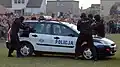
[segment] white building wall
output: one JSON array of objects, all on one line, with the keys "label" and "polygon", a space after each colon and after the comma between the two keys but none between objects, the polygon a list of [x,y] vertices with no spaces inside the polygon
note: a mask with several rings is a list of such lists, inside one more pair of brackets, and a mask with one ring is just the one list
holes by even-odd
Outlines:
[{"label": "white building wall", "polygon": [[14,0],[12,0],[12,9],[15,10],[20,10],[26,8],[26,6],[29,0],[25,0],[25,3],[24,4],[20,3],[22,4],[18,4],[14,3]]},{"label": "white building wall", "polygon": [[43,0],[43,1],[40,8],[26,8],[24,9],[25,13],[38,14],[42,13],[41,12],[46,14],[46,0]]},{"label": "white building wall", "polygon": [[43,0],[43,1],[40,8],[26,8],[27,5],[29,0],[25,0],[25,3],[24,4],[20,3],[22,4],[16,4],[15,5],[14,0],[12,0],[12,8],[9,8],[14,11],[15,10],[19,10],[24,9],[24,13],[39,14],[42,12],[46,14],[46,4],[47,2],[46,1],[48,0]]},{"label": "white building wall", "polygon": [[79,2],[73,2],[73,11],[74,15],[79,15],[80,14],[79,11]]},{"label": "white building wall", "polygon": [[40,8],[39,12],[45,13],[46,15],[46,8],[47,4],[46,1],[48,0],[43,0],[43,1]]},{"label": "white building wall", "polygon": [[23,11],[25,11],[25,13],[38,14],[40,14],[40,8],[27,8]]}]

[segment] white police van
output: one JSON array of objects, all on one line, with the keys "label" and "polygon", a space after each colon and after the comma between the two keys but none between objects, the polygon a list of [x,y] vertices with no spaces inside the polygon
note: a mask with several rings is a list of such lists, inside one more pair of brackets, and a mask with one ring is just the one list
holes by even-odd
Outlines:
[{"label": "white police van", "polygon": [[[27,35],[29,36],[23,36],[21,35],[25,32],[24,31],[20,31],[19,35],[21,44],[22,46],[20,51],[23,56],[29,56],[33,54],[33,53],[37,54],[39,52],[42,54],[46,52],[49,53],[57,53],[70,54],[74,54],[75,52],[75,47],[77,46],[75,46],[79,32],[76,25],[65,22],[51,21],[39,21],[27,20],[29,21],[24,21],[25,24],[31,26],[32,26],[35,31],[33,32],[31,32]],[[94,44],[96,48],[98,56],[103,57],[111,56],[115,55],[116,49],[116,45],[112,40],[105,38],[95,37],[94,40]],[[85,48],[87,49],[84,49],[83,53],[83,57],[86,59],[92,59],[92,54],[91,50],[88,49],[90,48]],[[6,43],[7,48],[9,44],[7,40]]]}]

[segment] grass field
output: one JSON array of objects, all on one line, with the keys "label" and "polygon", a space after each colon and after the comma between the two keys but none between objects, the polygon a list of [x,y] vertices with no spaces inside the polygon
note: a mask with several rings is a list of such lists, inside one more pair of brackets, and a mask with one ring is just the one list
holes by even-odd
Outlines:
[{"label": "grass field", "polygon": [[[0,43],[1,47],[0,48],[0,67],[120,67],[120,52],[119,48],[115,56],[110,59],[98,60],[100,61],[94,62],[91,60],[87,61],[89,60],[75,60],[69,57],[65,58],[66,57],[35,57],[19,58],[14,57],[12,58],[8,58],[7,55],[7,50],[8,49],[4,48],[4,45],[1,41]],[[114,41],[115,41],[118,47],[120,47],[120,40],[119,42],[120,38],[120,35],[118,34],[114,35],[110,35],[106,36],[108,37]]]}]

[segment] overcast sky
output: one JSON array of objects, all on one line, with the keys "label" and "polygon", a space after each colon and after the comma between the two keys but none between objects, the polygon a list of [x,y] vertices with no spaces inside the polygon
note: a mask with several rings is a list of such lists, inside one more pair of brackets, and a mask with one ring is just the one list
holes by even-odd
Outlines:
[{"label": "overcast sky", "polygon": [[83,9],[85,9],[91,6],[91,4],[100,4],[100,0],[77,0],[75,1],[79,1],[79,7],[83,6]]}]

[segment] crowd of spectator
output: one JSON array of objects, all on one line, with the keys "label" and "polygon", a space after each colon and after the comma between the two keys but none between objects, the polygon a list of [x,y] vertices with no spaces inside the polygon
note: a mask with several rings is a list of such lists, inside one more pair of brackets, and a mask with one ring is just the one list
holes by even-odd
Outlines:
[{"label": "crowd of spectator", "polygon": [[105,22],[106,32],[106,33],[115,34],[119,34],[120,32],[120,22],[118,21],[110,20],[109,22]]},{"label": "crowd of spectator", "polygon": [[[18,16],[12,13],[10,13],[6,14],[0,15],[0,38],[2,39],[6,38],[6,34],[8,30],[11,26],[15,18],[18,17]],[[105,26],[106,33],[115,34],[116,33],[120,33],[120,23],[113,20],[108,21],[110,22],[104,22]],[[65,21],[66,22],[67,21],[68,22],[76,25],[78,21],[79,18],[76,17],[72,18],[58,18],[50,17],[56,20],[57,19],[59,19],[61,21]],[[34,20],[38,20],[41,19],[39,15],[39,17],[33,16],[28,16],[26,17],[25,15],[25,20],[32,20],[30,19]],[[46,18],[41,18],[44,19]]]},{"label": "crowd of spectator", "polygon": [[13,21],[14,21],[15,17],[16,16],[12,13],[7,13],[9,14],[1,14],[0,17],[0,38],[2,38],[2,39],[6,38],[6,34],[8,30],[11,26]]}]

